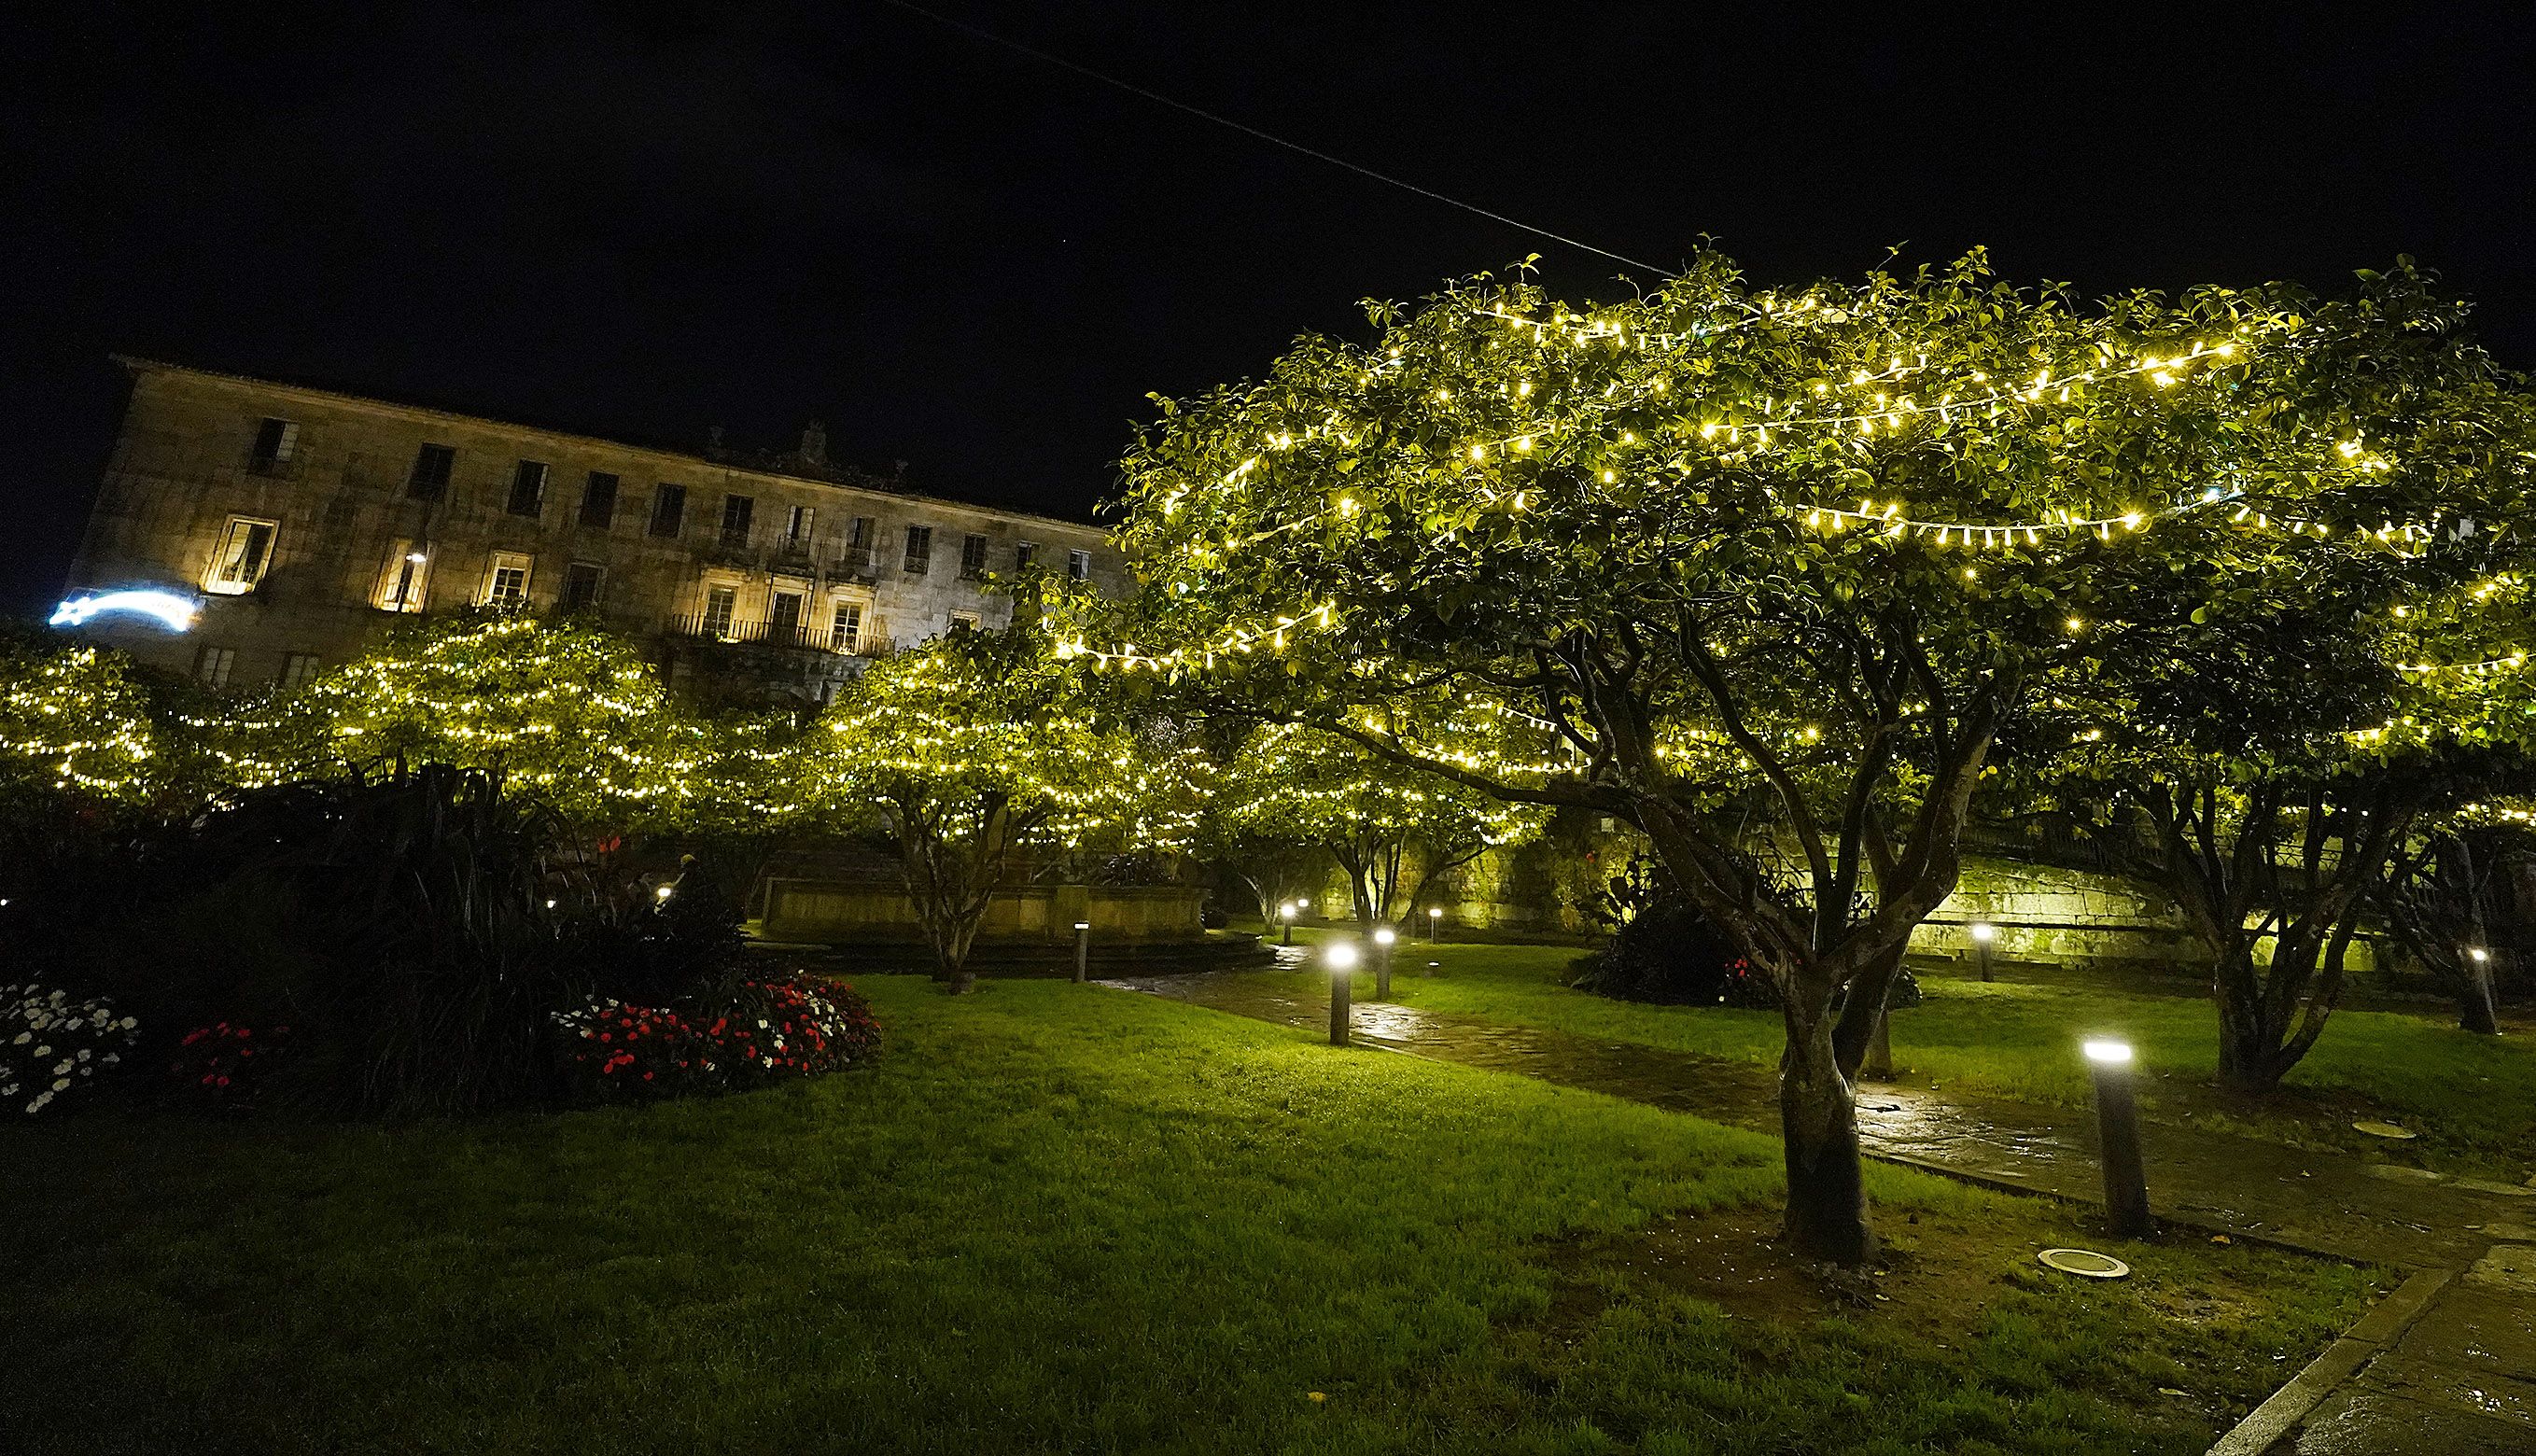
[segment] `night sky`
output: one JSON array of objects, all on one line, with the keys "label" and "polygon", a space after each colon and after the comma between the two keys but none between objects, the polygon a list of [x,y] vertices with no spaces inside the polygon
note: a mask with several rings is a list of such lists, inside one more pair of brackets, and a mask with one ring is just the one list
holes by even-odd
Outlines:
[{"label": "night sky", "polygon": [[[785,9],[258,7],[15,6],[0,24],[0,412],[15,439],[0,468],[15,530],[0,556],[0,609],[32,610],[57,594],[123,403],[111,349],[689,449],[722,423],[734,444],[789,447],[816,415],[840,457],[883,469],[902,459],[917,489],[1081,517],[1107,496],[1149,391],[1183,394],[1255,372],[1300,330],[1363,330],[1360,297],[1413,298],[1443,279],[1541,252],[1549,280],[1574,296],[1618,290],[1617,266],[1165,108],[873,0]],[[2536,366],[2536,56],[2523,16],[2378,6],[2364,27],[2315,6],[2024,7],[1944,24],[1843,6],[1534,5],[1494,18],[1477,8],[925,0],[931,8],[1303,144],[1628,256],[1671,265],[1706,234],[1769,282],[1862,273],[1902,243],[1906,261],[1940,261],[1983,243],[2008,275],[2102,290],[2290,278],[2323,289],[2409,252],[2481,305],[2484,335],[2510,365]]]}]

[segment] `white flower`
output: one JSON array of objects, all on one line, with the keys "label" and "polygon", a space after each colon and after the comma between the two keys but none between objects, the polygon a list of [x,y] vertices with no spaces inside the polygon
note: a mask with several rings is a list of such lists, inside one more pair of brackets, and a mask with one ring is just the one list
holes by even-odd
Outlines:
[{"label": "white flower", "polygon": [[61,1078],[53,1083],[51,1091],[57,1093],[68,1089],[71,1084],[68,1078]]},{"label": "white flower", "polygon": [[74,1064],[74,1060],[66,1058],[55,1065],[53,1070],[56,1075],[64,1074],[70,1071]]},{"label": "white flower", "polygon": [[21,1031],[13,1040],[11,1045],[22,1045],[31,1042],[32,1038],[32,1033]]},{"label": "white flower", "polygon": [[128,1032],[137,1029],[137,1017],[125,1016],[119,1023],[120,1029]]}]

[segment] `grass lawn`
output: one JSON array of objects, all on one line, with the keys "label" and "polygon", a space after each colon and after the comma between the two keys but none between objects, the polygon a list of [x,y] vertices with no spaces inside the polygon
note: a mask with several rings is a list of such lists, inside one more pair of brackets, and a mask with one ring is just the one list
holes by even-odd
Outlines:
[{"label": "grass lawn", "polygon": [[[2536,1042],[2523,1034],[2495,1039],[2463,1035],[2449,1016],[2383,1011],[2337,1010],[2310,1054],[2291,1072],[2285,1096],[2257,1106],[2222,1099],[2207,1086],[2216,1066],[2216,1012],[2205,996],[1924,976],[1925,1004],[1894,1015],[1890,1036],[1897,1069],[1948,1090],[2084,1107],[2091,1096],[2077,1044],[2088,1036],[2113,1035],[2131,1041],[2152,1080],[2144,1094],[2151,1112],[2293,1142],[2341,1146],[2516,1181],[2536,1171]],[[1404,1005],[1673,1049],[1775,1064],[1784,1039],[1776,1011],[1641,1005],[1574,991],[1563,983],[1579,951],[1571,946],[1419,944],[1400,947],[1394,998]],[[2422,1133],[2415,1143],[2390,1143],[2352,1131],[2352,1119],[2391,1117]],[[1273,973],[1298,993],[1322,994],[1317,972]],[[1435,980],[1415,974],[1429,960],[1442,963]]]},{"label": "grass lawn", "polygon": [[911,978],[865,980],[890,1039],[882,1061],[849,1074],[718,1101],[389,1129],[154,1119],[110,1110],[0,1129],[2,1449],[32,1453],[412,1451],[975,1451],[2194,1452],[2357,1315],[2371,1276],[2248,1246],[2125,1245],[2135,1278],[2098,1285],[2036,1270],[2036,1245],[2084,1238],[2069,1210],[1878,1168],[1873,1188],[1894,1254],[1878,1274],[1828,1280],[1787,1263],[1764,1240],[1779,1180],[1770,1140],[1614,1100],[1371,1050],[1334,1052],[1301,1033],[1150,998],[1050,981],[997,982],[959,1002]]}]

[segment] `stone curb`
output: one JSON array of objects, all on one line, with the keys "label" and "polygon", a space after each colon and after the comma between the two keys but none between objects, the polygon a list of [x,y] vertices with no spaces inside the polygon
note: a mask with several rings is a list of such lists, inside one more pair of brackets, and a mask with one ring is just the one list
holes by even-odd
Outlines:
[{"label": "stone curb", "polygon": [[2260,1456],[2288,1433],[2331,1392],[2398,1339],[2454,1277],[2453,1270],[2424,1270],[2414,1274],[2210,1448],[2205,1456]]}]

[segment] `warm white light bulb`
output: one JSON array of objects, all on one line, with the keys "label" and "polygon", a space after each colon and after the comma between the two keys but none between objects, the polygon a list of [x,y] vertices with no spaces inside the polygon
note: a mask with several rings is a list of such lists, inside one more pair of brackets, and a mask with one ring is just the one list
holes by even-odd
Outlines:
[{"label": "warm white light bulb", "polygon": [[2128,1044],[2110,1040],[2089,1040],[2082,1044],[2082,1049],[2088,1060],[2107,1065],[2124,1065],[2132,1061],[2132,1048]]},{"label": "warm white light bulb", "polygon": [[1379,945],[1388,946],[1394,943],[1396,939],[1396,932],[1390,926],[1382,926],[1374,930],[1372,938]]},{"label": "warm white light bulb", "polygon": [[1339,941],[1328,946],[1324,953],[1325,962],[1332,971],[1342,973],[1353,970],[1359,962],[1359,953],[1353,942]]},{"label": "warm white light bulb", "polygon": [[1987,943],[1993,939],[1996,932],[1994,926],[1988,922],[1974,922],[1969,927],[1969,933],[1976,942]]}]

